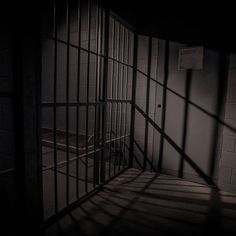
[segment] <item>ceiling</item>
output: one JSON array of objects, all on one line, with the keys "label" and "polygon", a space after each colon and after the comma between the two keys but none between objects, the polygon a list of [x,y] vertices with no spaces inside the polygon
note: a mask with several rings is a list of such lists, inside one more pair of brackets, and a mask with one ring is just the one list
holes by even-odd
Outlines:
[{"label": "ceiling", "polygon": [[155,37],[186,43],[192,45],[202,45],[210,48],[227,50],[228,51],[236,51],[236,38],[235,34],[236,28],[236,19],[234,9],[236,9],[228,4],[217,4],[216,1],[211,5],[207,5],[205,0],[204,4],[199,1],[189,1],[189,5],[183,4],[178,1],[174,4],[170,1],[166,0],[161,2],[157,0],[155,1],[146,0],[142,2],[137,0],[121,0],[117,1],[107,0],[101,0],[102,4],[111,9],[123,18],[129,23],[138,29],[139,33],[149,35]]}]

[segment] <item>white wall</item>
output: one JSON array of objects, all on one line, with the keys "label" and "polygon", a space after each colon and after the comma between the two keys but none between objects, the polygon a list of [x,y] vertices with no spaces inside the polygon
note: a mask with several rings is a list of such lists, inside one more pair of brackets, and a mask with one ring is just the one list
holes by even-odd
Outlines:
[{"label": "white wall", "polygon": [[[194,106],[189,103],[188,108],[189,113],[187,123],[186,146],[186,153],[207,175],[213,148],[216,148],[216,164],[220,154],[220,146],[213,147],[212,143],[214,132],[215,120]],[[195,71],[192,72],[192,81],[190,87],[190,101],[213,115],[217,115],[217,105],[219,74],[219,53],[205,48],[204,53],[204,61],[203,70]],[[185,100],[170,91],[167,91],[166,100],[166,115],[164,131],[181,149],[183,132]],[[178,53],[180,48],[186,47],[186,45],[174,42],[170,42],[169,49],[169,55],[168,78],[167,87],[185,98],[186,72],[178,70]],[[152,62],[151,77],[162,84],[164,79],[164,56],[165,40],[153,39],[152,53],[153,55]],[[149,115],[160,128],[161,126],[161,120],[163,113],[163,107],[159,109],[158,104],[162,105],[163,97],[163,87],[155,82],[151,81],[150,88],[150,110]],[[162,171],[165,173],[178,176],[180,155],[165,139],[164,141]],[[159,158],[160,140],[160,134],[149,124],[148,151],[148,156],[157,168]],[[148,38],[144,36],[139,36],[138,61],[138,68],[145,73],[147,73],[148,42]],[[137,92],[136,104],[141,107],[145,112],[147,77],[138,72],[136,93]],[[144,150],[145,118],[136,111],[135,136],[136,140]],[[202,182],[197,173],[185,162],[183,173],[184,177],[190,180]],[[136,147],[135,152],[141,162],[143,157]]]}]

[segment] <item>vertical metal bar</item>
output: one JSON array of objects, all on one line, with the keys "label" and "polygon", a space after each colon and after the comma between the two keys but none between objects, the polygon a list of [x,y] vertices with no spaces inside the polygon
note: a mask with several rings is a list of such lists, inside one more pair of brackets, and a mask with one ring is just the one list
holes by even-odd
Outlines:
[{"label": "vertical metal bar", "polygon": [[[119,64],[119,71],[118,69],[119,74],[118,79],[119,77],[118,83],[117,93],[118,92],[117,98],[118,100],[122,99],[122,83],[123,75],[122,71],[123,65],[122,66],[123,50],[123,45],[122,41],[123,39],[122,35],[123,27],[121,23],[120,24],[120,37],[119,35],[120,40],[119,53],[120,51]],[[118,171],[120,171],[121,165],[121,151],[120,153],[121,147],[121,132],[120,134],[121,120],[122,116],[121,115],[122,109],[121,111],[122,106],[122,102],[119,102],[117,103],[118,107],[118,114],[117,131],[117,135],[119,139],[117,140],[118,148],[118,153],[117,151],[118,157]]]},{"label": "vertical metal bar", "polygon": [[88,192],[88,128],[89,120],[88,122],[89,116],[89,108],[88,104],[90,99],[89,100],[89,96],[90,76],[90,47],[91,29],[91,4],[92,6],[91,0],[89,0],[88,3],[88,50],[87,67],[87,96],[86,103],[87,101],[86,110],[86,151],[85,168],[85,191]]},{"label": "vertical metal bar", "polygon": [[[113,20],[113,29],[112,46],[112,61],[111,68],[112,66],[111,77],[111,98],[112,100],[114,95],[113,92],[113,85],[115,74],[114,66],[115,52],[115,44],[116,40],[115,39],[116,27],[116,23],[114,17]],[[111,103],[111,111],[110,109],[111,115],[110,132],[109,136],[111,141],[112,137],[113,129],[113,103]],[[113,156],[113,163],[114,175],[115,173],[115,161],[114,154],[111,149],[113,142],[110,142],[110,147],[109,153],[110,151],[110,156]]]},{"label": "vertical metal bar", "polygon": [[[126,101],[123,105],[123,124],[122,135],[124,136],[122,140],[122,151],[123,159],[122,163],[124,168],[126,162],[125,153],[125,140],[126,127],[125,129],[126,123],[126,111],[127,105]],[[128,48],[128,39],[129,29],[127,28],[125,28],[124,46],[124,54],[125,52],[124,59],[124,64],[128,64],[128,62],[127,60],[129,51]],[[128,83],[127,74],[128,66],[126,65],[124,65],[124,69],[123,94],[123,99],[127,101],[127,96],[126,96],[128,89]]]},{"label": "vertical metal bar", "polygon": [[134,136],[135,118],[135,109],[136,91],[137,73],[137,65],[138,47],[138,35],[135,31],[134,33],[134,37],[133,52],[133,69],[132,88],[132,92],[131,107],[131,111],[130,136],[130,143],[129,162],[129,168],[132,168],[133,166],[133,161],[134,143]]},{"label": "vertical metal bar", "polygon": [[[114,17],[115,27],[117,24],[117,33],[115,30],[114,35],[116,39],[114,42],[114,49],[116,46],[117,50],[116,61],[116,66],[117,71],[116,72],[114,68],[113,71],[113,78],[115,79],[114,82],[114,99],[117,99],[117,85],[118,77],[117,75],[119,67],[118,60],[119,48],[118,44],[119,45],[118,35],[120,34],[119,29],[119,25],[115,18]],[[113,146],[114,151],[113,154],[114,158],[113,163],[113,168],[114,176],[116,173],[117,155],[116,150],[116,142],[114,139]],[[115,139],[116,139],[116,130],[117,116],[117,112],[116,114],[118,104],[116,103],[114,103],[114,122],[115,128],[114,126],[114,131],[112,131]],[[114,53],[114,61],[115,59],[115,51]],[[113,63],[114,67],[115,67],[115,66]]]},{"label": "vertical metal bar", "polygon": [[[128,105],[126,102],[125,106],[124,123],[125,121],[124,132],[125,137],[124,140],[124,157],[126,157],[126,140],[127,124],[127,109]],[[129,68],[130,67],[126,66],[126,83],[125,87],[126,87],[125,99],[128,100],[128,92],[129,88],[128,90],[129,80]],[[128,29],[127,38],[127,66],[129,63],[130,46],[130,32]]]},{"label": "vertical metal bar", "polygon": [[103,77],[103,96],[102,101],[103,99],[104,104],[102,108],[102,146],[101,165],[101,181],[104,182],[105,180],[106,172],[104,164],[104,160],[106,149],[106,119],[107,113],[106,115],[107,107],[106,101],[107,99],[107,89],[108,69],[108,62],[109,42],[109,13],[108,9],[106,9],[105,14],[105,30],[104,41],[105,39],[104,48],[104,72]]},{"label": "vertical metal bar", "polygon": [[[123,163],[123,154],[124,156],[123,149],[123,144],[124,138],[121,138],[123,136],[122,132],[123,120],[123,116],[124,114],[123,109],[124,107],[122,101],[120,104],[120,149],[119,152],[121,156],[121,162],[119,167],[119,171],[120,171],[120,167]],[[124,94],[123,90],[125,89],[124,85],[125,71],[125,65],[123,64],[122,67],[122,73],[120,86],[121,90],[120,99],[123,100],[124,98]],[[122,53],[122,63],[124,63],[125,63],[125,45],[126,47],[125,40],[125,28],[123,25],[123,36]]]},{"label": "vertical metal bar", "polygon": [[[165,53],[164,70],[164,76],[163,93],[162,110],[162,117],[161,124],[161,128],[164,134],[165,128],[166,107],[167,95],[167,85],[168,81],[169,65],[169,42],[170,41],[166,40],[165,45]],[[161,134],[160,145],[159,155],[158,170],[161,174],[162,170],[163,152],[164,146],[164,138],[163,134]]]},{"label": "vertical metal bar", "polygon": [[80,166],[79,159],[79,121],[79,111],[80,93],[80,57],[81,53],[80,49],[81,45],[81,1],[83,0],[79,0],[78,5],[78,48],[77,67],[77,97],[76,116],[76,157],[77,155],[76,164],[76,194],[77,200],[79,197],[79,187],[80,189],[79,182],[79,170]]},{"label": "vertical metal bar", "polygon": [[69,0],[67,0],[66,16],[67,26],[67,40],[66,44],[67,48],[67,52],[66,69],[66,204],[69,205],[69,200],[70,196],[69,194],[70,190],[69,185],[69,144],[69,105],[68,107],[69,99],[69,78],[70,60],[70,45],[69,47],[70,39],[70,7]]},{"label": "vertical metal bar", "polygon": [[[117,129],[117,135],[118,133],[119,140],[117,140],[117,143],[119,143],[118,147],[118,171],[120,171],[121,165],[121,151],[120,153],[121,147],[121,131],[122,119],[121,121],[122,115],[121,117],[122,109],[122,102],[118,103],[118,110],[119,120],[118,118],[119,123],[117,125],[119,129],[118,131]],[[122,98],[122,93],[123,87],[122,89],[123,69],[123,63],[122,65],[123,54],[123,36],[121,32],[120,39],[120,57],[119,61],[121,62],[119,67],[120,81],[119,79],[120,84],[118,84],[118,88],[119,88],[118,92],[118,96],[117,98],[121,100]],[[124,29],[120,23],[120,32],[124,31],[121,29]]]},{"label": "vertical metal bar", "polygon": [[[100,52],[99,63],[100,63],[98,67],[99,69],[98,76],[99,74],[98,81],[98,92],[99,102],[103,101],[102,100],[102,73],[103,69],[102,66],[104,63],[104,61],[102,61],[102,56],[101,58],[102,53],[103,43],[103,38],[104,22],[104,18],[103,16],[104,12],[102,8],[101,7],[100,18],[100,23],[101,21],[100,28],[100,33],[99,37],[100,41],[99,46],[100,46],[99,50]],[[97,143],[99,147],[99,149],[102,145],[101,140],[100,142],[101,124],[101,114],[102,106],[99,106],[98,109],[98,116],[97,139],[98,139]],[[100,157],[102,153],[102,151],[99,151],[98,160],[98,164],[101,160],[101,158]],[[100,173],[100,177],[101,176],[101,168],[99,169]],[[101,178],[99,180],[99,182],[101,182]],[[99,173],[98,174],[99,176]]]},{"label": "vertical metal bar", "polygon": [[[98,101],[98,90],[97,92],[98,84],[98,75],[99,57],[99,31],[100,25],[99,27],[100,21],[100,7],[101,6],[97,5],[96,22],[96,51],[97,53],[96,58],[95,79],[95,103],[99,102]],[[95,187],[99,182],[98,177],[98,173],[97,156],[97,151],[96,153],[97,147],[97,140],[98,142],[97,135],[97,105],[95,105],[95,113],[94,132],[94,160],[93,169],[94,167],[93,174],[93,187]]]},{"label": "vertical metal bar", "polygon": [[[110,96],[112,100],[113,98],[113,86],[114,68],[114,56],[115,38],[115,20],[114,18],[110,18],[113,19],[112,30],[112,41],[111,45],[112,49],[111,62],[111,69],[110,86]],[[110,128],[109,139],[110,139],[109,146],[109,177],[111,177],[111,165],[112,149],[111,151],[112,143],[111,141],[112,137],[112,130],[113,110],[113,104],[111,101],[110,106]]]},{"label": "vertical metal bar", "polygon": [[53,102],[53,129],[54,149],[54,195],[55,213],[58,213],[58,190],[57,169],[57,118],[56,112],[57,114],[57,105],[56,107],[57,99],[57,9],[56,0],[54,2],[54,46],[54,88],[53,94],[54,92]]},{"label": "vertical metal bar", "polygon": [[152,50],[152,39],[153,38],[149,37],[148,50],[148,65],[147,78],[147,82],[146,99],[146,110],[145,127],[145,132],[144,149],[144,154],[143,167],[144,171],[146,169],[148,154],[148,139],[149,123],[147,117],[149,117],[149,106],[150,88],[150,80],[151,68]]},{"label": "vertical metal bar", "polygon": [[[120,57],[121,39],[121,25],[119,21],[118,24],[118,33],[119,37],[118,38],[117,55],[117,71],[116,88],[115,92],[116,94],[115,99],[118,100],[119,89],[120,71]],[[119,104],[120,103],[116,102],[115,117],[115,122],[116,126],[115,131],[115,158],[117,162],[118,168],[119,168],[120,161],[118,160],[120,159],[118,153],[117,143],[118,143],[117,139],[118,135],[118,130],[119,116]]]},{"label": "vertical metal bar", "polygon": [[[184,115],[182,139],[181,150],[182,148],[183,153],[185,153],[186,145],[187,126],[188,124],[188,114],[189,106],[188,102],[190,95],[191,84],[192,74],[192,70],[188,69],[186,73],[186,78],[185,95],[185,100]],[[181,156],[179,166],[179,171],[178,175],[181,179],[183,176],[184,162],[184,158],[182,154]]]}]

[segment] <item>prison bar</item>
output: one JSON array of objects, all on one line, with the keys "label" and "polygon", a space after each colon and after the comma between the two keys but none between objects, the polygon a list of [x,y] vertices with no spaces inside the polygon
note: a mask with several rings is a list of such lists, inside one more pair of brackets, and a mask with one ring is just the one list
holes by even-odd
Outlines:
[{"label": "prison bar", "polygon": [[[58,212],[58,191],[57,184],[58,186],[57,175],[57,133],[56,135],[57,129],[57,116],[56,118],[57,113],[57,109],[56,105],[57,101],[57,40],[55,40],[54,43],[54,88],[53,90],[54,96],[53,100],[54,98],[53,104],[54,102],[53,109],[53,127],[54,145],[54,163],[55,167],[54,176],[54,192],[55,200],[54,198],[55,210],[56,215]],[[57,11],[56,6],[57,8],[56,1],[57,0],[54,0],[54,38],[57,39]]]},{"label": "prison bar", "polygon": [[[121,42],[121,24],[118,22],[117,21],[118,27],[118,33],[117,52],[117,58],[118,62],[120,60]],[[115,96],[117,100],[118,98],[119,90],[120,72],[120,65],[121,64],[117,63],[117,74],[115,88]],[[117,103],[115,107],[115,137],[117,138],[118,133],[119,115],[119,104]],[[118,169],[119,167],[119,158],[117,150],[117,146],[118,146],[117,142],[115,142],[115,164],[117,161],[118,165]],[[114,170],[116,174],[116,164]]]},{"label": "prison bar", "polygon": [[[126,66],[126,87],[125,100],[128,100],[128,94],[129,88],[128,90],[129,84],[129,67]],[[127,64],[129,64],[130,48],[130,31],[128,31],[127,36]],[[127,124],[126,119],[127,121],[127,115],[128,105],[126,102],[125,107],[125,111],[124,120],[125,118],[124,122],[125,122],[124,129],[124,133],[126,136],[127,129]],[[124,139],[124,156],[126,157],[125,147],[126,145],[126,137]],[[131,100],[130,103],[131,105]]]},{"label": "prison bar", "polygon": [[[117,77],[116,72],[117,64],[119,60],[116,58],[118,53],[118,46],[117,48],[118,41],[118,23],[115,18],[113,18],[113,22],[114,26],[113,27],[114,31],[113,36],[113,41],[112,64],[112,78],[113,82],[112,93],[112,98],[116,100],[117,100],[116,93]],[[111,111],[112,113],[111,128],[110,132],[111,138],[113,133],[115,138],[115,131],[113,131],[115,124],[116,126],[116,108],[117,104],[112,105],[112,109]],[[113,156],[113,172],[115,175],[116,171],[116,145],[114,142],[113,147],[114,145],[114,150],[112,154]],[[113,112],[114,114],[114,122],[113,121]],[[116,35],[117,37],[115,37]],[[112,125],[114,124],[114,126]]]},{"label": "prison bar", "polygon": [[[99,163],[97,159],[98,156],[96,151],[95,153],[95,151],[97,148],[98,139],[100,139],[96,136],[98,136],[97,127],[97,107],[95,104],[94,108],[95,110],[94,131],[94,160],[93,165],[94,163],[93,174],[93,187],[95,187],[99,182],[99,175],[98,177],[99,170],[98,172]],[[98,54],[99,48],[99,39],[100,21],[100,7],[98,4],[97,8],[96,13],[97,22],[96,20],[96,51]],[[99,65],[99,61],[100,61],[98,56],[96,56],[96,60],[95,77],[95,103],[99,102],[98,101],[98,79]]]},{"label": "prison bar", "polygon": [[[124,81],[124,65],[121,65],[121,77],[120,90],[121,90],[120,94],[120,98],[123,99],[123,91],[125,87],[123,83]],[[123,159],[122,141],[124,140],[120,139],[119,146],[119,152],[120,156],[119,159],[119,168],[118,170],[120,171],[122,165],[124,160]],[[125,29],[126,28],[122,27],[123,29],[122,46],[122,54],[121,59],[123,63],[125,60]],[[120,123],[119,132],[119,136],[123,136],[122,132],[122,128],[123,122],[122,116],[124,112],[123,111],[123,103],[120,103]]]},{"label": "prison bar", "polygon": [[[98,84],[97,93],[99,102],[103,102],[102,97],[102,75],[104,59],[104,55],[102,51],[103,47],[103,40],[104,22],[104,18],[103,16],[104,10],[101,6],[100,10],[100,14],[99,16],[100,20],[100,25],[99,44],[99,50],[101,55],[103,55],[103,57],[101,56],[99,57],[99,61],[98,70],[99,68],[98,75]],[[98,122],[97,133],[97,144],[98,148],[102,148],[102,144],[100,144],[101,123],[101,106],[99,106],[98,109],[98,117],[97,124]],[[98,168],[100,168],[100,162],[102,161],[101,157],[101,153],[103,152],[99,152],[98,159]],[[102,183],[101,182],[101,175],[99,171],[98,172],[98,184]]]},{"label": "prison bar", "polygon": [[[87,28],[88,32],[88,46],[87,63],[87,96],[86,101],[88,104],[89,100],[89,97],[90,93],[89,89],[90,83],[90,52],[91,28],[91,4],[92,6],[91,0],[88,0],[88,24]],[[89,108],[90,107],[86,106],[86,145],[86,157],[85,162],[86,160],[85,169],[85,192],[88,192],[88,182],[87,184],[88,178],[88,127],[89,129],[88,124],[89,126],[88,119]]]},{"label": "prison bar", "polygon": [[[122,117],[122,103],[118,103],[118,110],[119,120],[117,134],[119,136],[121,135]],[[123,89],[122,85],[123,79],[123,65],[119,65],[120,77],[120,84],[118,86],[119,90],[120,90],[118,94],[119,94],[119,98],[122,98]],[[123,61],[124,45],[123,46],[124,40],[124,29],[121,25],[121,34],[120,39],[121,37],[120,56],[120,60]],[[118,164],[118,171],[120,171],[121,165],[121,151],[120,153],[121,147],[121,140],[118,141],[120,141],[118,145]]]},{"label": "prison bar", "polygon": [[[78,31],[78,43],[77,54],[78,52],[77,59],[77,95],[76,114],[76,156],[79,157],[79,130],[80,126],[79,121],[79,109],[81,105],[80,104],[80,70],[81,52],[81,48],[80,50],[81,44],[81,19],[82,21],[81,12],[81,0],[79,0],[78,3],[78,8],[77,12],[78,16],[77,15],[78,23],[77,29]],[[80,188],[79,181],[79,171],[80,165],[78,157],[76,160],[76,197],[78,200],[79,196],[79,192]]]},{"label": "prison bar", "polygon": [[132,97],[131,102],[132,100],[131,107],[131,116],[130,135],[130,143],[129,162],[129,166],[130,168],[133,167],[134,146],[134,134],[135,116],[135,108],[136,92],[137,74],[137,64],[138,46],[138,36],[136,32],[134,34],[133,53],[133,67],[132,86]]},{"label": "prison bar", "polygon": [[[112,38],[111,42],[112,46],[112,50],[111,54],[113,55],[110,57],[114,59],[115,43],[115,29],[116,31],[115,24],[115,20],[114,18],[110,18],[112,21],[113,22],[112,27]],[[111,60],[111,68],[110,86],[110,97],[112,100],[113,96],[113,90],[114,72],[114,60]],[[111,102],[110,107],[110,136],[109,134],[110,139],[112,139],[113,117],[113,105]],[[109,178],[111,175],[111,159],[113,155],[111,147],[111,143],[110,142],[109,149],[109,154],[110,158],[109,159]],[[113,168],[114,166],[114,161],[113,163]],[[106,100],[109,101],[109,99]]]},{"label": "prison bar", "polygon": [[70,66],[70,48],[69,44],[70,40],[70,7],[69,0],[67,0],[66,11],[66,21],[67,35],[66,60],[66,158],[67,162],[66,167],[66,201],[67,207],[69,204],[70,193],[69,178],[70,178],[69,173],[69,105],[68,107],[69,99],[69,90],[70,70],[69,72]]},{"label": "prison bar", "polygon": [[107,124],[106,126],[107,120],[107,113],[106,115],[107,109],[106,103],[107,95],[107,90],[108,70],[108,64],[109,44],[109,12],[106,8],[105,13],[105,20],[104,39],[104,56],[105,54],[104,61],[103,76],[102,97],[102,101],[105,102],[104,106],[102,106],[102,144],[101,163],[101,182],[103,182],[105,181],[106,171],[105,167],[104,158],[106,155],[106,132]]},{"label": "prison bar", "polygon": [[[124,73],[128,71],[128,69],[126,66],[122,66],[124,67],[123,72],[124,80],[124,84],[123,88],[124,88],[122,99],[127,99],[128,83],[128,73]],[[128,54],[129,52],[128,47],[129,49],[128,40],[129,40],[128,36],[129,32],[124,27],[125,32],[124,37],[124,53],[123,62],[125,62],[128,58]],[[121,132],[123,136],[126,135],[126,130],[127,108],[127,103],[123,104],[123,108],[122,113],[123,117],[123,130],[121,126],[121,128],[122,132]],[[126,161],[125,144],[126,138],[122,139],[122,152],[123,158],[122,157],[123,168],[124,166]]]}]

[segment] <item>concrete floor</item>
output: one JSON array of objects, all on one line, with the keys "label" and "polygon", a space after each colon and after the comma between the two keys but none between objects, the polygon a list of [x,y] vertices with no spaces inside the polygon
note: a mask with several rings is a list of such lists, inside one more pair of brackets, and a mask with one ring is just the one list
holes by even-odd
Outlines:
[{"label": "concrete floor", "polygon": [[212,235],[213,233],[217,235],[236,235],[236,195],[218,191],[207,186],[186,181],[173,177],[161,175],[149,172],[141,172],[135,169],[130,169],[111,181],[99,192],[49,228],[44,232],[44,236],[63,235],[157,235]]}]

